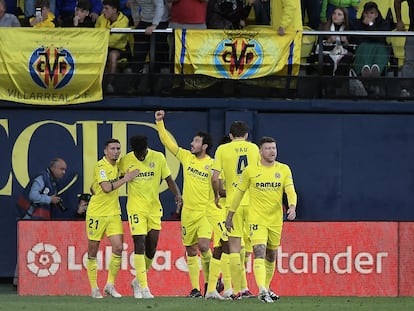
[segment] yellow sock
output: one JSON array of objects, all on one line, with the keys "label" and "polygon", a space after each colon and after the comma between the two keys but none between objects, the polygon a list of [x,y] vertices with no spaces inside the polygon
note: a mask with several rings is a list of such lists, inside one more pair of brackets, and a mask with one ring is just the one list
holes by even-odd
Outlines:
[{"label": "yellow sock", "polygon": [[266,276],[266,272],[264,260],[263,258],[255,258],[253,264],[254,270],[254,274],[257,286],[259,289],[260,290],[266,288],[267,288],[265,284]]},{"label": "yellow sock", "polygon": [[221,263],[222,279],[224,286],[224,291],[225,291],[232,288],[231,280],[230,263],[229,258],[229,254],[223,253],[222,252],[221,259]]},{"label": "yellow sock", "polygon": [[146,262],[143,254],[134,254],[134,262],[136,273],[136,277],[142,289],[148,287],[147,280]]},{"label": "yellow sock", "polygon": [[245,264],[245,260],[246,248],[244,247],[242,247],[240,253],[241,271],[241,281],[240,286],[242,290],[243,290],[247,288],[247,282]]},{"label": "yellow sock", "polygon": [[211,250],[209,248],[209,250],[203,253],[201,253],[201,263],[203,271],[204,277],[204,282],[207,283],[209,279],[210,263],[212,256]]},{"label": "yellow sock", "polygon": [[276,263],[277,262],[272,262],[265,260],[264,263],[265,264],[266,276],[265,283],[266,289],[269,289],[271,281],[272,281],[274,274]]},{"label": "yellow sock", "polygon": [[195,288],[196,289],[200,290],[199,281],[199,271],[198,256],[187,256],[187,262],[189,275],[191,284],[193,289]]},{"label": "yellow sock", "polygon": [[120,269],[121,263],[121,256],[120,256],[113,254],[112,253],[111,259],[109,265],[108,276],[107,280],[107,284],[114,284],[115,282],[116,277]]},{"label": "yellow sock", "polygon": [[146,271],[149,271],[152,265],[152,263],[153,259],[151,259],[144,255],[145,257],[145,263]]},{"label": "yellow sock", "polygon": [[86,265],[88,278],[90,283],[91,289],[96,288],[98,288],[97,281],[97,273],[98,267],[96,258],[89,258],[87,259],[87,263]]},{"label": "yellow sock", "polygon": [[233,286],[234,293],[236,294],[240,292],[241,290],[241,271],[240,254],[238,253],[231,253],[229,256],[230,262],[230,266],[231,278]]},{"label": "yellow sock", "polygon": [[212,292],[216,290],[216,287],[217,279],[220,273],[221,268],[221,264],[220,260],[213,258],[212,257],[210,261],[210,265],[209,270],[210,268],[209,275],[207,293],[208,293]]}]

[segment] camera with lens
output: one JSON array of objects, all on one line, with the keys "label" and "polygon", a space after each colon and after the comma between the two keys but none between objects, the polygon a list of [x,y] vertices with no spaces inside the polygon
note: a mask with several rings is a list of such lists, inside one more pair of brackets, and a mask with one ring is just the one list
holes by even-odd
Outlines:
[{"label": "camera with lens", "polygon": [[59,202],[55,204],[56,206],[57,207],[63,212],[67,210],[68,209],[64,206],[63,201],[63,200],[64,199],[60,198]]}]

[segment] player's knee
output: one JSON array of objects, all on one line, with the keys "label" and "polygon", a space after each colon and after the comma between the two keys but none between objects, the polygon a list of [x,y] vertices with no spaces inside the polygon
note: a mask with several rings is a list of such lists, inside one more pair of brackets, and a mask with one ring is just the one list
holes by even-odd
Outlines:
[{"label": "player's knee", "polygon": [[117,244],[112,246],[112,251],[115,255],[120,256],[122,255],[123,245],[121,244]]}]

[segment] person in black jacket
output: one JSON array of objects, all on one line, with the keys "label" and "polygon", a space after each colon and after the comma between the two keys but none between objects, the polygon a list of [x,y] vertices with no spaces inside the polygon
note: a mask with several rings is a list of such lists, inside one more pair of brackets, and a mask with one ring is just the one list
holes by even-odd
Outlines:
[{"label": "person in black jacket", "polygon": [[[387,45],[385,36],[355,36],[354,41],[358,46],[355,52],[355,58],[354,65],[356,73],[364,77],[377,77],[383,74],[389,60],[389,50]],[[355,30],[368,31],[387,31],[391,30],[389,25],[384,19],[381,14],[376,3],[374,2],[367,2],[364,6],[362,16],[356,23]]]},{"label": "person in black jacket", "polygon": [[213,1],[208,1],[206,23],[208,29],[240,29],[245,26],[245,22],[256,0],[248,0],[247,2],[240,0],[211,0]]}]

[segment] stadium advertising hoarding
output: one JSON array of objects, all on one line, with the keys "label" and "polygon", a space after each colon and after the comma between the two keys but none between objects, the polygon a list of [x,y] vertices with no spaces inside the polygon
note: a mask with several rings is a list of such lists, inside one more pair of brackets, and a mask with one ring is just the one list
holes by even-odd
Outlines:
[{"label": "stadium advertising hoarding", "polygon": [[[282,296],[414,296],[414,288],[412,282],[414,278],[414,259],[413,252],[414,222],[289,222],[285,224],[281,246],[278,252],[276,273],[271,287]],[[89,295],[90,290],[86,272],[87,246],[85,226],[83,221],[18,221],[18,249],[19,275],[18,294],[23,295]],[[164,222],[157,253],[149,274],[149,285],[153,294],[157,296],[185,296],[191,288],[185,257],[185,249],[181,243],[180,222]],[[135,274],[133,263],[133,244],[126,221],[124,225],[125,237],[121,269],[116,282],[118,291],[124,295],[133,295],[129,285]],[[103,239],[98,256],[98,284],[102,289],[106,280],[111,249],[107,239]],[[257,294],[251,260],[247,264],[248,285]]]}]

